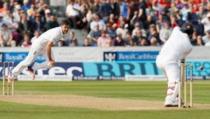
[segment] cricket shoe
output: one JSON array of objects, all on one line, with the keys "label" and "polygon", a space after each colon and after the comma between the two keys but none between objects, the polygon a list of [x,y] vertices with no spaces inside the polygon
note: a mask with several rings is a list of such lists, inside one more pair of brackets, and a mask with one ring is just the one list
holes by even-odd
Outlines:
[{"label": "cricket shoe", "polygon": [[165,101],[164,106],[167,107],[178,107],[178,99],[176,98],[172,98],[171,96],[167,96],[165,99]]}]

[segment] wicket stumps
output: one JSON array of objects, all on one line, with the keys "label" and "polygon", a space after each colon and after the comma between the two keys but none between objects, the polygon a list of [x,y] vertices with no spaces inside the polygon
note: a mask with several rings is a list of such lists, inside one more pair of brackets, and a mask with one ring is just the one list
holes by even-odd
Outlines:
[{"label": "wicket stumps", "polygon": [[3,62],[2,65],[2,73],[3,79],[2,83],[3,81],[2,88],[2,95],[12,95],[13,97],[14,93],[14,91],[15,81],[13,80],[11,80],[7,77],[11,76],[13,67],[14,67],[14,62]]},{"label": "wicket stumps", "polygon": [[181,107],[185,108],[189,108],[193,106],[193,100],[192,102],[193,94],[192,88],[193,76],[193,68],[192,64],[186,64],[184,59],[183,61],[182,59],[181,64],[181,77],[179,83],[179,92],[178,97],[179,102],[178,107],[181,108]]}]

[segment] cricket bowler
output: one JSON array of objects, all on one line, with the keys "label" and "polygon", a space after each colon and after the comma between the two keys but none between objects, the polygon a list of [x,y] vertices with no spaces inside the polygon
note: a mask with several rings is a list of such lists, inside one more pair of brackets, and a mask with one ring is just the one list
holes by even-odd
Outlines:
[{"label": "cricket bowler", "polygon": [[[26,58],[22,61],[12,70],[12,74],[9,79],[17,79],[17,76],[21,73],[23,69],[32,65],[33,66],[32,67],[28,69],[33,75],[33,80],[35,77],[35,76],[34,72],[39,69],[45,68],[49,68],[55,65],[55,61],[52,56],[52,48],[53,44],[57,42],[63,38],[66,39],[64,38],[70,37],[69,34],[69,24],[67,20],[64,20],[60,23],[62,24],[58,27],[53,28],[41,34],[38,38],[34,40],[32,44],[29,52]],[[41,55],[45,57],[46,61],[42,63],[38,63],[34,63],[35,60],[39,55]]]}]

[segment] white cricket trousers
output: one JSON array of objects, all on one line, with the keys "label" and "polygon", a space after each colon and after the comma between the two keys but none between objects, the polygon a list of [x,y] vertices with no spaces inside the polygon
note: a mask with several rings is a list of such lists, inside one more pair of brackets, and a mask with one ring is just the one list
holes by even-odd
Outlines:
[{"label": "white cricket trousers", "polygon": [[158,59],[157,61],[156,59],[156,63],[159,68],[163,69],[164,72],[166,76],[168,83],[167,96],[171,96],[172,98],[176,98],[178,94],[179,90],[179,86],[180,74],[180,68],[179,64],[175,62],[173,63],[169,63],[162,61]]},{"label": "white cricket trousers", "polygon": [[41,50],[37,48],[34,49],[32,46],[26,58],[17,65],[12,71],[12,75],[15,77],[17,77],[23,70],[23,69],[27,67],[33,63],[37,57],[37,56],[41,55],[45,57],[46,61],[42,63],[35,63],[33,67],[34,72],[35,71],[39,69],[48,68],[50,68],[50,65],[48,65],[48,60],[49,62],[46,51],[42,49]]}]

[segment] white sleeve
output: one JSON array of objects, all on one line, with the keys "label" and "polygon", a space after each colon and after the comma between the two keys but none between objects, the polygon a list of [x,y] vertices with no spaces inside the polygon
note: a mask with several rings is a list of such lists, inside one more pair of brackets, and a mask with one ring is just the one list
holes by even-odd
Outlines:
[{"label": "white sleeve", "polygon": [[54,43],[60,40],[61,38],[62,37],[58,37],[61,35],[57,32],[56,32],[49,34],[49,35],[48,39],[49,38],[48,40]]}]

